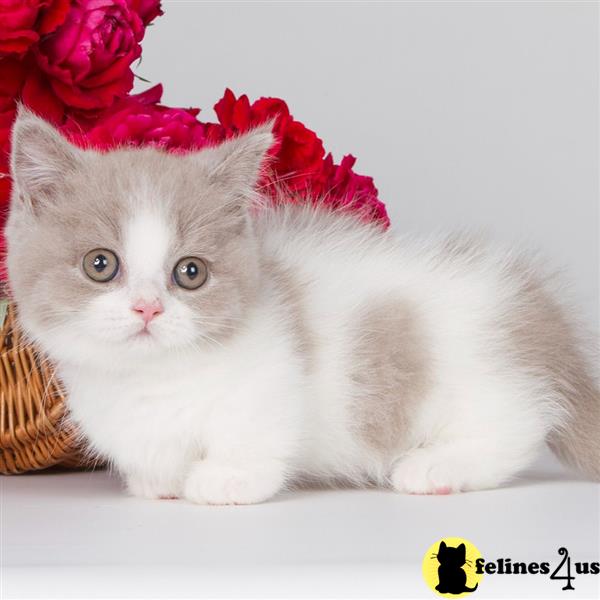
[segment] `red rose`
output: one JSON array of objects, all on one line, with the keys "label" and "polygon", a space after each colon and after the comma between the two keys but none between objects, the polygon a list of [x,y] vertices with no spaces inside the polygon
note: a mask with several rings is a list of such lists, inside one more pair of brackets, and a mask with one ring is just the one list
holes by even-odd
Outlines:
[{"label": "red rose", "polygon": [[311,179],[320,167],[324,153],[323,143],[317,136],[315,132],[308,129],[302,123],[290,119],[281,130],[281,144],[276,157],[275,170],[277,174],[285,175],[285,184],[287,188],[294,190],[306,187],[306,182]]},{"label": "red rose", "polygon": [[389,227],[389,219],[385,206],[378,198],[378,192],[371,177],[360,175],[351,170],[357,159],[351,155],[345,155],[340,165],[335,165],[331,154],[328,154],[323,162],[321,172],[311,181],[311,192],[315,201],[332,207],[350,211],[358,214],[367,221],[377,222],[385,227]]},{"label": "red rose", "polygon": [[119,101],[86,131],[82,133],[80,128],[81,122],[75,127],[67,126],[73,140],[84,145],[105,149],[122,145],[150,145],[167,149],[187,149],[198,148],[206,144],[203,124],[196,119],[199,109],[190,109],[170,108],[157,104],[162,94],[162,86],[158,85],[141,94],[125,98]]},{"label": "red rose", "polygon": [[0,80],[0,218],[4,217],[5,207],[8,203],[10,196],[9,162],[10,150],[10,140],[12,124],[16,115],[16,100],[22,88],[26,70],[22,63],[13,59],[5,58],[0,61],[2,76]]},{"label": "red rose", "polygon": [[130,0],[130,5],[139,15],[145,25],[147,25],[157,17],[165,13],[163,13],[160,0]]},{"label": "red rose", "polygon": [[66,108],[64,104],[54,93],[53,89],[44,73],[40,71],[32,56],[29,56],[24,63],[26,72],[26,79],[21,94],[21,101],[38,115],[56,125],[62,124],[64,120]]},{"label": "red rose", "polygon": [[245,131],[257,123],[252,122],[248,97],[243,94],[238,100],[230,89],[226,89],[223,97],[214,105],[214,109],[220,123],[224,127],[226,132],[234,135]]},{"label": "red rose", "polygon": [[131,63],[140,56],[141,49],[139,44],[145,32],[141,19],[125,0],[74,0],[65,22],[54,34],[43,39],[34,50],[39,67],[48,76],[50,85],[55,95],[65,104],[76,109],[89,110],[102,109],[111,105],[115,99],[124,96],[133,86],[133,74],[130,68]]},{"label": "red rose", "polygon": [[64,21],[69,8],[69,0],[0,0],[0,56],[11,54],[24,54],[33,43],[37,42],[40,36],[52,32]]},{"label": "red rose", "polygon": [[0,139],[3,139],[5,133],[10,131],[12,123],[16,110],[16,101],[20,94],[25,80],[26,68],[23,63],[15,59],[5,58],[0,61],[0,67],[2,75],[0,79]]},{"label": "red rose", "polygon": [[[0,67],[2,75],[0,79],[0,231],[2,231],[7,217],[11,191],[11,184],[9,163],[10,151],[10,140],[12,124],[16,115],[16,100],[23,85],[26,70],[21,62],[10,58],[0,59]],[[6,271],[3,258],[5,254],[5,243],[4,236],[0,234],[0,281],[6,281]]]},{"label": "red rose", "polygon": [[324,157],[324,150],[322,142],[315,133],[293,118],[285,102],[277,98],[262,98],[251,104],[245,94],[237,99],[231,90],[227,89],[223,97],[214,107],[220,124],[206,124],[205,135],[210,143],[218,143],[229,137],[243,132],[269,120],[274,120],[273,131],[279,140],[269,152],[272,156],[271,171],[259,185],[276,202],[301,202],[310,201],[355,213],[365,220],[377,222],[386,228],[390,223],[384,204],[378,200],[378,193],[372,178],[355,173],[352,169],[356,160],[351,154],[344,157],[340,165],[335,165],[331,153]]},{"label": "red rose", "polygon": [[[291,116],[287,105],[283,100],[276,98],[262,98],[251,104],[245,94],[237,100],[231,90],[227,89],[223,98],[216,104],[214,108],[220,123],[224,130],[224,137],[236,135],[269,120],[274,120],[273,130],[279,142],[269,151],[273,158],[272,167],[274,172],[272,180],[284,182],[287,189],[292,191],[304,189],[308,181],[319,171],[324,154],[323,144],[316,134]],[[209,131],[208,136],[212,139],[217,137],[213,131]]]}]

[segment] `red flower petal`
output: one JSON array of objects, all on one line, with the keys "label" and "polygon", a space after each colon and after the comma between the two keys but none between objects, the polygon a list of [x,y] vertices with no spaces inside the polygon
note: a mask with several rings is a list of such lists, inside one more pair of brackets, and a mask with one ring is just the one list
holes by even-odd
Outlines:
[{"label": "red flower petal", "polygon": [[50,3],[42,12],[38,27],[38,31],[40,35],[45,35],[52,32],[65,21],[65,19],[70,7],[70,0],[56,0]]}]

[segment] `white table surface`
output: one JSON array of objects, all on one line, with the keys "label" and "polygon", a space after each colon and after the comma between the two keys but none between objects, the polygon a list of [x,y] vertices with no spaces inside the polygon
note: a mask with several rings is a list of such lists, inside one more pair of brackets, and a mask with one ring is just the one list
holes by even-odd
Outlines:
[{"label": "white table surface", "polygon": [[[566,546],[575,560],[600,560],[599,485],[583,481],[546,459],[511,485],[497,490],[437,497],[400,495],[380,490],[305,490],[288,493],[264,505],[235,507],[202,507],[175,500],[151,501],[125,496],[117,478],[104,471],[92,473],[50,473],[0,478],[0,598],[25,597],[161,597],[250,596],[262,598],[277,596],[378,597],[434,597],[421,579],[421,562],[426,549],[443,536],[459,536],[471,540],[488,560],[504,556],[526,561],[557,560],[557,547]],[[476,598],[565,597],[561,583],[542,576],[486,576],[477,591]],[[569,598],[600,598],[600,576],[578,576]]]}]

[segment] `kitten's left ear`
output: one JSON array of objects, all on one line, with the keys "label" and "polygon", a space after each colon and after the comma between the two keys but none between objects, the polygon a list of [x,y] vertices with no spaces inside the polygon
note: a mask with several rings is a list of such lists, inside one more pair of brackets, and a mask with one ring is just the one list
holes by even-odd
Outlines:
[{"label": "kitten's left ear", "polygon": [[40,202],[52,195],[68,173],[78,168],[83,161],[84,152],[67,141],[54,127],[24,107],[20,106],[12,131],[11,148],[11,175],[18,191],[32,202]]},{"label": "kitten's left ear", "polygon": [[261,169],[264,165],[267,153],[275,141],[272,131],[273,122],[269,121],[240,136],[226,141],[217,146],[200,151],[197,157],[206,173],[211,184],[220,187],[230,197],[250,196],[260,176]]}]

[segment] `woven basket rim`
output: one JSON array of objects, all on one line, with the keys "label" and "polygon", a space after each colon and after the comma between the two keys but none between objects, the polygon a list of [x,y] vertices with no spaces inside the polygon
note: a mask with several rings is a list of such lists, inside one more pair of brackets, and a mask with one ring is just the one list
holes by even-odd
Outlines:
[{"label": "woven basket rim", "polygon": [[14,474],[43,469],[58,465],[69,467],[88,467],[94,464],[89,457],[86,458],[81,436],[69,419],[65,392],[51,364],[34,345],[28,343],[18,324],[16,305],[12,302],[7,301],[4,321],[0,326],[0,474]]}]

